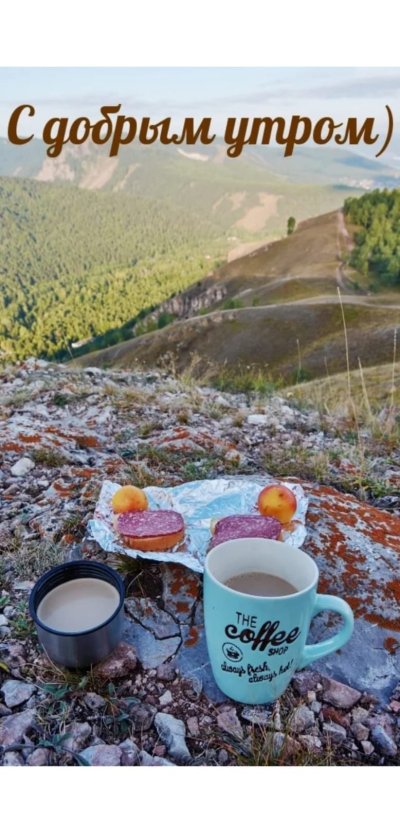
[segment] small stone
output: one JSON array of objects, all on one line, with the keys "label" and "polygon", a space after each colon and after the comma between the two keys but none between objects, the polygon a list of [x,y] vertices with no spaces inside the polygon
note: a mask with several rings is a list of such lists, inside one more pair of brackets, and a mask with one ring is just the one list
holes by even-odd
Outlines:
[{"label": "small stone", "polygon": [[167,682],[175,680],[176,675],[176,671],[174,663],[170,662],[166,663],[163,663],[159,665],[156,672],[158,680]]},{"label": "small stone", "polygon": [[105,706],[106,700],[100,695],[94,692],[88,692],[84,697],[84,702],[88,707],[90,709],[94,711],[100,709]]},{"label": "small stone", "polygon": [[175,764],[164,758],[155,756],[155,758],[146,752],[143,749],[140,753],[140,766],[175,766]]},{"label": "small stone", "polygon": [[382,726],[376,726],[371,733],[371,738],[373,743],[378,751],[384,755],[391,757],[394,757],[397,753],[398,749],[396,744],[393,739]]},{"label": "small stone", "polygon": [[188,718],[187,718],[186,722],[190,736],[194,737],[198,737],[200,732],[199,731],[199,726],[198,722],[197,717],[190,717]]},{"label": "small stone", "polygon": [[134,766],[138,764],[139,760],[140,751],[138,745],[131,739],[129,738],[118,745],[122,752],[121,761],[121,766]]},{"label": "small stone", "polygon": [[222,749],[221,749],[218,754],[218,761],[221,766],[227,765],[229,761],[229,756],[226,750]]},{"label": "small stone", "polygon": [[255,725],[262,726],[266,726],[271,725],[272,719],[271,721],[272,715],[270,710],[260,708],[256,706],[246,706],[242,711],[241,716],[244,720]]},{"label": "small stone", "polygon": [[4,625],[2,626],[0,626],[0,638],[4,638],[8,637],[11,633],[11,629],[8,626]]},{"label": "small stone", "polygon": [[75,721],[68,726],[67,725],[65,732],[68,736],[63,743],[64,746],[74,752],[81,752],[92,733],[91,727],[87,722],[81,723]]},{"label": "small stone", "polygon": [[157,744],[159,745],[154,746],[153,752],[153,756],[162,757],[166,754],[166,746],[162,744]]},{"label": "small stone", "polygon": [[345,728],[350,728],[350,723],[349,716],[340,711],[332,706],[324,706],[321,713],[324,720],[333,722]]},{"label": "small stone", "polygon": [[11,752],[6,752],[4,756],[3,765],[7,767],[24,766],[25,764],[24,760],[21,754],[17,752],[9,751]]},{"label": "small stone", "polygon": [[295,692],[301,696],[307,695],[308,691],[317,690],[320,676],[317,672],[307,670],[305,671],[296,673],[292,680],[292,686]]},{"label": "small stone", "polygon": [[313,690],[309,690],[307,693],[307,702],[310,704],[314,701],[316,700],[316,692]]},{"label": "small stone", "polygon": [[389,708],[395,713],[399,713],[400,711],[400,702],[396,700],[392,700],[389,704]]},{"label": "small stone", "polygon": [[323,725],[323,731],[326,736],[334,743],[339,744],[345,741],[347,736],[346,731],[342,726],[334,722],[324,722]]},{"label": "small stone", "polygon": [[0,614],[0,627],[7,626],[8,626],[8,620],[4,614]]},{"label": "small stone", "polygon": [[243,730],[237,715],[235,708],[231,707],[218,714],[217,721],[219,728],[226,732],[226,733],[239,740],[243,740]]},{"label": "small stone", "polygon": [[283,755],[292,756],[301,751],[301,746],[297,741],[281,732],[268,732],[265,737],[265,742],[263,749],[266,753],[270,753],[275,757],[279,757]]},{"label": "small stone", "polygon": [[317,715],[318,715],[321,710],[322,704],[318,701],[314,700],[310,705],[310,708],[316,716]]},{"label": "small stone", "polygon": [[0,703],[0,718],[8,716],[12,714],[12,710],[6,707],[4,704]]},{"label": "small stone", "polygon": [[353,709],[351,714],[352,716],[353,723],[360,722],[362,723],[364,721],[368,718],[369,714],[368,710],[367,710],[362,707],[357,707]]},{"label": "small stone", "polygon": [[35,463],[31,459],[27,458],[22,458],[16,462],[11,468],[11,474],[16,477],[23,477],[28,473],[35,467]]},{"label": "small stone", "polygon": [[317,753],[321,750],[322,746],[322,742],[318,736],[314,735],[309,734],[305,735],[299,735],[299,741],[306,750],[310,753]]},{"label": "small stone", "polygon": [[105,744],[97,745],[91,746],[80,752],[81,756],[88,762],[90,766],[119,766],[121,762],[122,753],[118,745],[112,744],[109,745]]},{"label": "small stone", "polygon": [[219,406],[223,408],[229,408],[231,407],[231,403],[224,397],[220,395],[218,395],[213,400],[214,404]]},{"label": "small stone", "polygon": [[36,687],[35,685],[16,680],[9,679],[4,682],[0,690],[3,694],[6,707],[13,708],[20,705],[28,700],[36,691]]},{"label": "small stone", "polygon": [[155,717],[155,725],[158,733],[161,739],[166,745],[170,755],[180,761],[186,761],[190,759],[190,754],[185,741],[185,726],[182,720],[177,719],[172,715],[165,713],[158,712]]},{"label": "small stone", "polygon": [[0,745],[7,747],[19,744],[32,727],[35,720],[35,714],[34,710],[25,710],[25,711],[13,714],[0,720]]},{"label": "small stone", "polygon": [[359,701],[362,696],[362,693],[351,687],[327,677],[323,677],[322,679],[324,691],[324,700],[338,708],[346,709],[350,709]]},{"label": "small stone", "polygon": [[225,457],[225,461],[228,462],[236,464],[239,464],[244,461],[239,451],[236,449],[231,448],[226,452]]},{"label": "small stone", "polygon": [[173,700],[171,692],[168,690],[162,694],[159,698],[159,704],[164,707],[165,706],[170,704]]},{"label": "small stone", "polygon": [[26,762],[28,766],[48,766],[49,764],[50,753],[48,749],[43,747],[38,747],[28,756]]},{"label": "small stone", "polygon": [[369,730],[366,726],[359,722],[351,724],[351,730],[356,740],[360,742],[368,739],[369,735]]},{"label": "small stone", "polygon": [[143,732],[149,730],[156,714],[156,708],[147,702],[145,703],[135,703],[129,706],[129,715],[133,723],[135,731]]},{"label": "small stone", "polygon": [[267,423],[269,419],[267,415],[261,414],[250,414],[247,418],[247,423],[250,425],[263,425]]},{"label": "small stone", "polygon": [[121,678],[126,676],[131,672],[135,670],[137,664],[137,660],[134,647],[130,644],[125,642],[120,642],[116,648],[110,656],[98,664],[94,669],[94,673],[101,678],[109,680]]},{"label": "small stone", "polygon": [[315,719],[313,712],[309,708],[304,705],[299,705],[295,710],[291,718],[289,725],[291,731],[297,733],[301,733],[314,724]]},{"label": "small stone", "polygon": [[30,592],[32,589],[34,585],[34,581],[27,580],[24,580],[14,583],[14,591]]},{"label": "small stone", "polygon": [[370,741],[364,740],[362,742],[361,740],[361,745],[364,752],[367,756],[371,755],[375,750],[374,747]]}]

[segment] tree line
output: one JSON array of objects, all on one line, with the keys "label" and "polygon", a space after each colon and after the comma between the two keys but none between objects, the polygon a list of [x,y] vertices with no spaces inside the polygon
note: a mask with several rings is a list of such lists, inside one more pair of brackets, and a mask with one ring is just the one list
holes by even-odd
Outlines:
[{"label": "tree line", "polygon": [[344,205],[344,212],[348,220],[357,227],[355,234],[355,247],[351,253],[349,261],[352,266],[362,273],[369,276],[373,285],[386,285],[395,286],[400,285],[400,189],[389,190],[385,189],[369,192],[358,198],[348,198]]},{"label": "tree line", "polygon": [[212,223],[185,210],[145,198],[107,192],[92,192],[65,185],[46,184],[22,179],[0,178],[0,355],[8,359],[18,359],[31,355],[53,357],[69,351],[72,342],[104,333],[123,324],[206,275],[219,246],[220,239]]}]

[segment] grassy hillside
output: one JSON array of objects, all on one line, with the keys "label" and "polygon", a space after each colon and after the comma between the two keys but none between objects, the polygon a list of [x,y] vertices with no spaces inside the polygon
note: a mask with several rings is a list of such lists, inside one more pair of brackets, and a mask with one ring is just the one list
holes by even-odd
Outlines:
[{"label": "grassy hillside", "polygon": [[[386,407],[398,407],[400,403],[400,369],[397,363],[390,363],[353,370],[350,374],[351,396],[359,413],[365,416],[374,415]],[[342,411],[349,406],[349,377],[347,372],[342,372],[335,375],[330,375],[324,378],[304,383],[291,387],[288,393],[304,405],[334,414]]]},{"label": "grassy hillside", "polygon": [[[135,365],[148,366],[155,364],[168,352],[174,359],[178,370],[183,371],[189,364],[195,353],[200,359],[198,373],[218,374],[222,372],[234,373],[241,366],[263,370],[277,380],[281,378],[296,382],[298,367],[298,346],[300,347],[302,375],[308,374],[310,378],[319,377],[328,370],[333,373],[342,371],[346,368],[345,345],[340,305],[335,297],[329,303],[291,303],[210,313],[205,316],[184,321],[80,359],[82,365],[96,365],[128,368]],[[393,344],[393,334],[400,321],[400,306],[392,309],[350,303],[344,306],[348,331],[351,367],[356,368],[358,356],[365,365],[372,365],[390,360]]]},{"label": "grassy hillside", "polygon": [[394,330],[400,321],[400,302],[397,295],[390,301],[385,294],[371,296],[364,287],[363,277],[344,265],[342,258],[352,245],[341,213],[333,212],[305,222],[290,236],[219,268],[203,282],[205,288],[218,283],[226,288],[226,297],[206,314],[177,322],[160,331],[153,332],[80,359],[83,364],[130,367],[137,364],[147,366],[160,362],[167,352],[172,357],[179,371],[186,370],[195,355],[198,374],[226,380],[230,385],[236,371],[245,369],[270,375],[274,381],[282,379],[289,382],[340,372],[347,368],[342,314],[337,293],[338,286],[342,295],[349,341],[350,366],[356,368],[360,357],[364,366],[387,362],[391,357]]}]

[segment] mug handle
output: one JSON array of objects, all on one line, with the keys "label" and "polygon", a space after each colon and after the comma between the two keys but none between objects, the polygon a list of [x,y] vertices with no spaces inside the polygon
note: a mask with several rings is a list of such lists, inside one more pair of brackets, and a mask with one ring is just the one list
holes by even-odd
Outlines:
[{"label": "mug handle", "polygon": [[296,668],[301,669],[330,653],[334,652],[345,644],[350,638],[352,634],[354,625],[354,617],[351,609],[347,602],[335,596],[317,594],[313,610],[312,617],[324,610],[332,611],[340,615],[344,619],[344,624],[336,635],[318,643],[305,646],[299,663]]}]

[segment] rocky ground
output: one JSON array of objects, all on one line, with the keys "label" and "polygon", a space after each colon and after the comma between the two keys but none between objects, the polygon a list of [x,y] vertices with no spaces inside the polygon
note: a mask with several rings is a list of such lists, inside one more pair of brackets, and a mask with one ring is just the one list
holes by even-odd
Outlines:
[{"label": "rocky ground", "polygon": [[[169,374],[76,370],[32,360],[18,366],[5,368],[0,376],[0,490],[0,762],[4,765],[263,765],[272,764],[371,765],[399,763],[400,739],[400,591],[398,563],[400,549],[399,500],[399,449],[393,433],[387,434],[383,409],[380,436],[365,427],[355,431],[353,420],[328,418],[319,412],[296,407],[287,397],[261,398],[227,394],[195,385],[188,375],[181,383]],[[299,478],[310,499],[306,547],[321,569],[321,589],[347,598],[356,613],[356,630],[347,647],[321,662],[318,669],[298,673],[281,699],[271,706],[252,708],[231,702],[219,692],[212,679],[205,649],[200,577],[174,564],[162,564],[106,554],[84,537],[104,478],[141,485],[166,485],[229,474],[262,474]],[[124,639],[112,657],[88,672],[69,672],[54,666],[41,651],[27,609],[28,595],[38,575],[58,562],[82,555],[101,559],[117,567],[125,578],[127,594]],[[335,626],[334,621],[317,619],[313,627],[314,640]]]}]

